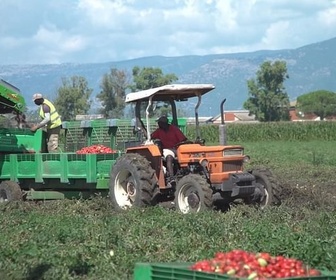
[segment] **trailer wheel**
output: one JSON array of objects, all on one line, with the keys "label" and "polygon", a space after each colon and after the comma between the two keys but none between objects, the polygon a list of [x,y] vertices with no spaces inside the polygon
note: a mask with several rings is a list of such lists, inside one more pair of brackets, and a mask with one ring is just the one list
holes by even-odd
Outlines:
[{"label": "trailer wheel", "polygon": [[254,199],[252,195],[252,197],[248,202],[256,205],[263,209],[268,206],[275,205],[281,205],[281,200],[280,198],[282,190],[282,187],[277,180],[270,170],[261,168],[257,168],[250,171],[250,173],[256,177],[256,181],[258,184],[259,191],[261,194],[261,196],[256,195]]},{"label": "trailer wheel", "polygon": [[121,210],[133,207],[142,207],[154,205],[155,203],[154,197],[155,191],[158,187],[155,172],[146,158],[138,154],[129,153],[118,158],[111,171],[109,194],[113,207],[118,210]]},{"label": "trailer wheel", "polygon": [[213,209],[213,192],[205,178],[195,174],[190,174],[185,176],[178,181],[176,186],[175,197],[175,203],[176,209],[185,214],[195,212],[199,212],[203,210],[209,210]]},{"label": "trailer wheel", "polygon": [[22,192],[20,187],[16,182],[12,181],[2,181],[0,185],[0,203],[14,201],[18,201],[22,199]]}]

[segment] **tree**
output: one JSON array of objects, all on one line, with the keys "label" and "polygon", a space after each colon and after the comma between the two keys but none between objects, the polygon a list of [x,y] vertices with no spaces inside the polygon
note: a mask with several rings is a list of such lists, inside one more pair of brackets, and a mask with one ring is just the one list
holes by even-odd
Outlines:
[{"label": "tree", "polygon": [[[146,67],[141,69],[137,66],[135,66],[132,71],[134,84],[130,86],[130,87],[133,92],[137,91],[144,90],[165,85],[170,84],[179,79],[174,73],[164,75],[160,68]],[[168,107],[168,102],[163,104],[155,104],[156,111],[155,115],[160,115],[164,114],[168,115],[169,110]],[[149,114],[153,118],[154,114],[151,107]],[[143,110],[146,106],[146,104],[143,104]]]},{"label": "tree", "polygon": [[29,120],[29,123],[37,123],[41,121],[39,114],[39,110],[33,109],[34,110],[29,110],[27,109],[26,113],[25,111],[26,119],[27,120]]},{"label": "tree", "polygon": [[125,114],[123,113],[125,106],[125,96],[126,90],[129,85],[129,78],[126,72],[124,71],[113,68],[109,73],[104,75],[100,86],[102,90],[96,97],[102,102],[102,108],[100,109],[100,113],[104,114],[105,117],[116,118],[122,117]]},{"label": "tree", "polygon": [[257,120],[264,122],[273,121],[289,120],[289,98],[284,86],[284,81],[289,78],[285,61],[274,61],[276,62],[265,61],[257,72],[256,79],[251,79],[247,81],[249,98],[244,104],[244,108],[250,111],[250,113],[255,115]]},{"label": "tree", "polygon": [[325,119],[326,117],[336,115],[336,93],[330,91],[324,90],[320,90],[307,93],[302,95],[297,98],[297,105],[296,103],[297,110],[305,114],[313,114],[320,117],[321,120]]},{"label": "tree", "polygon": [[77,114],[87,114],[90,108],[91,102],[89,99],[91,94],[93,90],[88,87],[88,82],[84,77],[78,76],[73,76],[70,78],[62,77],[62,85],[58,89],[58,94],[56,99],[54,103],[56,108],[58,112],[61,116],[63,121],[66,120],[74,120]]},{"label": "tree", "polygon": [[137,66],[135,66],[132,71],[133,79],[134,84],[130,86],[131,90],[134,91],[144,90],[169,84],[173,82],[178,80],[178,77],[174,74],[166,74],[165,76],[160,68],[146,67],[145,67],[141,69]]}]

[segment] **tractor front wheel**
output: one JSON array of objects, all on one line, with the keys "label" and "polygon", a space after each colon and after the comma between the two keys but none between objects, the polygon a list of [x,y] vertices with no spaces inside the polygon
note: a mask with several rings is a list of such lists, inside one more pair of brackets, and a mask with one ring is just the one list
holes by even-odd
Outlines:
[{"label": "tractor front wheel", "polygon": [[118,210],[122,210],[133,207],[143,207],[155,204],[154,195],[157,188],[157,180],[155,174],[155,172],[146,158],[138,154],[133,154],[129,153],[118,158],[112,169],[110,176],[110,180],[109,197],[114,208]]},{"label": "tractor front wheel", "polygon": [[22,192],[20,187],[16,182],[12,181],[2,181],[0,185],[0,203],[4,202],[17,201],[18,201],[22,199]]},{"label": "tractor front wheel", "polygon": [[257,204],[260,208],[264,208],[268,206],[275,205],[281,205],[281,199],[280,199],[282,188],[278,181],[275,177],[270,170],[262,168],[257,168],[250,171],[251,174],[255,176],[257,184],[256,195],[252,195],[252,197],[249,201],[249,203]]},{"label": "tractor front wheel", "polygon": [[176,186],[175,197],[175,205],[177,210],[185,214],[195,212],[199,212],[203,210],[209,210],[213,209],[213,192],[205,178],[195,174],[190,174],[185,176],[178,181]]}]

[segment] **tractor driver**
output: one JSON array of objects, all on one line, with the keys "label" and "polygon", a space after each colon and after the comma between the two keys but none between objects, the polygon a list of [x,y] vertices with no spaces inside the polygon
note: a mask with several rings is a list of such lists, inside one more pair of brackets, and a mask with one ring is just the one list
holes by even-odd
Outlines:
[{"label": "tractor driver", "polygon": [[187,138],[182,132],[179,128],[173,125],[169,124],[167,116],[162,116],[157,120],[158,124],[158,128],[151,134],[151,139],[158,139],[162,142],[163,155],[166,161],[166,165],[168,173],[169,182],[172,183],[175,181],[174,176],[173,161],[176,156],[176,145],[179,143],[187,140]]}]

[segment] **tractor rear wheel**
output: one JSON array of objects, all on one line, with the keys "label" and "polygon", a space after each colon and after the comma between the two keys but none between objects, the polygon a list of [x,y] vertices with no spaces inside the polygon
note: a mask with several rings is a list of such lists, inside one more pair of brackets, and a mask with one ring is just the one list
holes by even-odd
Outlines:
[{"label": "tractor rear wheel", "polygon": [[0,203],[5,202],[14,201],[18,201],[22,199],[22,192],[20,187],[16,182],[12,181],[2,181],[0,185]]},{"label": "tractor rear wheel", "polygon": [[268,206],[275,205],[280,205],[281,201],[280,196],[281,198],[282,187],[277,180],[270,170],[263,168],[257,168],[250,171],[251,174],[255,176],[258,185],[259,191],[262,195],[255,199],[250,199],[249,202],[257,205],[261,208],[264,208]]},{"label": "tractor rear wheel", "polygon": [[155,191],[158,187],[155,172],[146,158],[138,154],[129,153],[118,158],[111,171],[110,180],[109,197],[114,208],[118,210],[122,210],[133,207],[143,207],[156,204],[154,199]]},{"label": "tractor rear wheel", "polygon": [[186,213],[199,212],[203,210],[209,210],[213,209],[213,192],[209,184],[206,179],[199,175],[194,174],[190,174],[185,176],[178,181],[176,186],[175,197],[175,203],[176,209],[185,214]]}]

